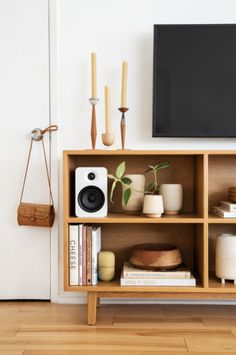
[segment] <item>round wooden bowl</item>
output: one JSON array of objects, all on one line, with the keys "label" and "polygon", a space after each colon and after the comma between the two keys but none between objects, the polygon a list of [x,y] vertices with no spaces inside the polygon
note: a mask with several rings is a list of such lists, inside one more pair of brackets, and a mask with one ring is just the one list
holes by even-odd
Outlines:
[{"label": "round wooden bowl", "polygon": [[182,256],[180,250],[176,246],[168,244],[140,244],[133,247],[130,256],[129,261],[133,266],[141,269],[152,270],[170,270],[175,268],[179,266],[183,261]]}]

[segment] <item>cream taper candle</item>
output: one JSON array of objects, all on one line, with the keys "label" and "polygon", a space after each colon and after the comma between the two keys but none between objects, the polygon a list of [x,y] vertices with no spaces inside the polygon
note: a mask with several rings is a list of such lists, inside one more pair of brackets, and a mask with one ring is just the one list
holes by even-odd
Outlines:
[{"label": "cream taper candle", "polygon": [[111,132],[110,114],[110,88],[109,86],[105,86],[105,90],[104,88],[105,94],[105,132],[107,133]]},{"label": "cream taper candle", "polygon": [[124,108],[126,107],[126,103],[127,89],[127,76],[128,62],[126,61],[125,60],[122,64],[122,79],[121,96],[121,107]]},{"label": "cream taper candle", "polygon": [[96,59],[96,53],[91,53],[91,75],[92,91],[92,98],[97,98],[97,76]]}]

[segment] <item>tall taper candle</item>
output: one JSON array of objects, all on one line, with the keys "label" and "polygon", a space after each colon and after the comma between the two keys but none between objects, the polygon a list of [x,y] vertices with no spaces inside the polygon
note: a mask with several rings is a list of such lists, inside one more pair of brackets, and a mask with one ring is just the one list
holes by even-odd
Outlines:
[{"label": "tall taper candle", "polygon": [[97,76],[96,59],[96,53],[91,53],[91,70],[92,92],[92,98],[97,98]]},{"label": "tall taper candle", "polygon": [[127,89],[127,76],[128,62],[126,61],[125,60],[122,64],[122,80],[121,97],[121,107],[124,108],[126,107],[126,103]]},{"label": "tall taper candle", "polygon": [[110,115],[110,88],[109,86],[105,86],[105,117],[105,132],[107,133],[111,132]]}]

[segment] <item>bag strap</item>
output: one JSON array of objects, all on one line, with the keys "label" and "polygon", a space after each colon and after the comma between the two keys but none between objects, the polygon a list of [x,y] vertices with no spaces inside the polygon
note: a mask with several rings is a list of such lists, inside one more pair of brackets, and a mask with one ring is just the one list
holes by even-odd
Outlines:
[{"label": "bag strap", "polygon": [[[41,140],[43,153],[46,170],[46,173],[49,187],[50,197],[53,206],[54,208],[54,202],[51,187],[51,183],[48,166],[46,155],[45,147],[44,142],[44,134],[47,132],[51,132],[59,130],[57,125],[52,125],[42,130],[40,130],[41,136],[39,140]],[[31,140],[29,150],[26,167],[21,194],[20,199],[20,203],[22,202],[25,185],[28,172],[29,164],[31,156],[34,139],[32,137]]]}]

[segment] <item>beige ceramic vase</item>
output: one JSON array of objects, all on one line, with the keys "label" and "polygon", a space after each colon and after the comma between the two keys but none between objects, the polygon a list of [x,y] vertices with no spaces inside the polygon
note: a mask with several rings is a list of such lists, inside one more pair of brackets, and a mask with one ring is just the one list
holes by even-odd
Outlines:
[{"label": "beige ceramic vase", "polygon": [[216,241],[216,276],[221,279],[221,283],[224,284],[226,279],[227,280],[233,280],[235,285],[236,283],[236,235],[230,234],[221,234],[217,236]]},{"label": "beige ceramic vase", "polygon": [[161,196],[162,194],[163,199],[164,207],[165,214],[170,215],[175,215],[179,213],[182,207],[183,199],[183,189],[181,184],[161,184],[159,192]]},{"label": "beige ceramic vase", "polygon": [[[131,194],[130,198],[127,205],[125,205],[123,198],[122,200],[122,206],[123,210],[127,213],[134,214],[138,214],[142,211],[143,205],[144,196],[145,180],[145,176],[142,174],[128,174],[123,177],[126,177],[132,180],[132,182],[130,186],[132,191]],[[124,195],[124,191],[129,187],[127,186],[122,186],[122,195]]]}]

